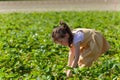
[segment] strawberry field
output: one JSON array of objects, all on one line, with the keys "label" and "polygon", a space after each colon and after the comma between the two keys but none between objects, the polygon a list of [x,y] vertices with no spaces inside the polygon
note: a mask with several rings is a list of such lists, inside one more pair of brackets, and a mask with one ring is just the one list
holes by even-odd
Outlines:
[{"label": "strawberry field", "polygon": [[67,65],[68,54],[69,49],[70,48],[59,45],[53,43],[51,36],[52,31],[54,27],[54,26],[59,25],[59,21],[64,21],[69,25],[71,29],[80,28],[88,28],[95,29],[103,34],[111,46],[111,49],[104,54],[89,68],[77,68],[71,69],[73,73],[73,76],[68,79],[71,80],[120,80],[120,12],[106,12],[108,11],[102,12],[96,11],[76,12],[72,11],[70,12],[42,12],[20,13],[1,13],[0,16],[0,80],[66,80],[66,75],[64,71],[69,68],[65,66]]}]

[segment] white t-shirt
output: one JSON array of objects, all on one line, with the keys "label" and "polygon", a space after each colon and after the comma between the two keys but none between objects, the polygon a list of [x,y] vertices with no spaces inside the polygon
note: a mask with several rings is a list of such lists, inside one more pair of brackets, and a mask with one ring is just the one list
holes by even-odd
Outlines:
[{"label": "white t-shirt", "polygon": [[80,31],[78,31],[74,34],[73,43],[74,44],[76,44],[78,42],[83,41],[84,37],[84,33]]}]

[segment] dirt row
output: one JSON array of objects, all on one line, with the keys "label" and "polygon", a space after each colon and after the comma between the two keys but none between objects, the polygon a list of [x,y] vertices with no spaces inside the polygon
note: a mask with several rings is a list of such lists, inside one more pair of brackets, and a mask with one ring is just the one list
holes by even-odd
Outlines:
[{"label": "dirt row", "polygon": [[108,10],[112,11],[110,10],[115,11],[120,11],[120,0],[43,0],[39,1],[0,1],[0,12],[26,12],[37,11],[41,11],[39,12],[44,11],[79,11],[94,10],[103,10],[101,11],[105,10],[103,11],[107,10],[108,12]]}]

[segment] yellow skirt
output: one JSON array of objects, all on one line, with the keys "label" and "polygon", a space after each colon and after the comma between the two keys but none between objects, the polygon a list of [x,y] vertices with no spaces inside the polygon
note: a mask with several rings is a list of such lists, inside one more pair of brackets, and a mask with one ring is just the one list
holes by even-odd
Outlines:
[{"label": "yellow skirt", "polygon": [[84,67],[88,67],[91,66],[94,61],[98,59],[99,56],[101,56],[101,54],[107,51],[110,47],[109,43],[108,43],[102,35],[103,34],[101,34],[98,32],[94,30],[90,29],[77,29],[74,31],[78,31],[79,30],[83,32],[84,34],[84,40],[81,42],[80,47],[80,55],[78,63],[78,66],[82,67],[86,66]]}]

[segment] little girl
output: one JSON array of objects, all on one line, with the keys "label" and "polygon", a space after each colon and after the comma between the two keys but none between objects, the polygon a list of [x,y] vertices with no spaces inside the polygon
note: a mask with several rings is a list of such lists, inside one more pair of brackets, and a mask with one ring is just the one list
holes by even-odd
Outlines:
[{"label": "little girl", "polygon": [[[56,27],[53,31],[52,34],[52,38],[54,42],[65,46],[68,46],[70,50],[69,51],[68,66],[74,68],[78,66],[81,67],[90,67],[95,60],[98,59],[99,56],[101,56],[101,54],[105,53],[110,47],[109,43],[106,40],[99,32],[92,29],[87,29],[79,28],[72,31],[70,29],[66,23],[62,22],[60,22],[60,26]],[[67,72],[67,76],[68,78],[71,74],[71,72],[69,69]]]}]

